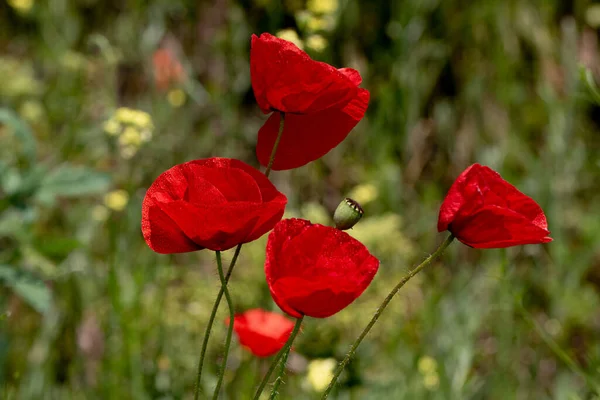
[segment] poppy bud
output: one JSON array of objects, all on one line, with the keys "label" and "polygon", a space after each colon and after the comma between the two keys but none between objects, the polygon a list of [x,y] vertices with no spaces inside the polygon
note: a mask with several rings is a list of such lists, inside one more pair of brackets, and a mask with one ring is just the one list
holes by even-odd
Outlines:
[{"label": "poppy bud", "polygon": [[336,228],[340,230],[346,230],[352,228],[362,217],[364,213],[362,208],[359,203],[354,200],[350,198],[345,198],[338,206],[335,211],[333,218]]}]

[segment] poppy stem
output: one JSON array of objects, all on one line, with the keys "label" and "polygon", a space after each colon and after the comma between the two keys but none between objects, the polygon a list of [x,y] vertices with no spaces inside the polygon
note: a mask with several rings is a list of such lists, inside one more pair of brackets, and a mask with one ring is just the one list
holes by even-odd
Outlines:
[{"label": "poppy stem", "polygon": [[[204,361],[208,345],[209,338],[216,315],[219,306],[224,293],[224,287],[221,286],[213,307],[205,332],[198,367],[195,385],[194,400],[198,400],[200,391],[201,378]],[[227,284],[231,276],[234,267],[241,250],[243,244],[239,244],[236,249],[225,277],[225,284]]]},{"label": "poppy stem", "polygon": [[397,285],[392,290],[377,309],[371,320],[363,330],[359,337],[355,341],[345,357],[338,366],[331,381],[320,399],[322,400],[326,399],[334,387],[337,380],[344,369],[351,359],[362,341],[377,321],[382,313],[395,295],[409,280],[426,267],[435,259],[442,254],[447,247],[451,244],[455,237],[451,234],[438,248],[435,252],[428,257],[420,264],[403,277]]},{"label": "poppy stem", "polygon": [[268,163],[267,168],[265,172],[265,176],[268,177],[271,171],[273,163],[274,163],[275,156],[283,133],[284,127],[285,114],[284,112],[280,112],[280,124],[278,134],[272,149],[270,157]]},{"label": "poppy stem", "polygon": [[218,379],[213,395],[213,400],[218,399],[221,386],[224,378],[232,335],[233,330],[234,312],[233,303],[227,286],[227,282],[223,270],[220,251],[215,251],[217,263],[217,269],[218,271],[222,289],[227,301],[229,310],[229,321],[227,334],[221,370]]},{"label": "poppy stem", "polygon": [[287,360],[292,344],[300,329],[304,316],[297,319],[293,330],[283,348],[278,353],[273,360],[269,369],[261,382],[259,387],[254,395],[253,400],[258,400],[264,389],[271,375],[283,357],[281,364],[281,368],[273,388],[270,399],[275,399],[277,394],[277,390],[282,380]]}]

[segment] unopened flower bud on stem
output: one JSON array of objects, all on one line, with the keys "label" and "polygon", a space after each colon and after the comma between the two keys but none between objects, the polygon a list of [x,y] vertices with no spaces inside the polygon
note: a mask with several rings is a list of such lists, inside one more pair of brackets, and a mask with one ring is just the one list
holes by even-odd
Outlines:
[{"label": "unopened flower bud on stem", "polygon": [[345,198],[338,206],[335,211],[333,218],[336,228],[342,230],[346,230],[352,228],[362,217],[364,212],[362,208],[359,203],[354,200],[350,198]]}]

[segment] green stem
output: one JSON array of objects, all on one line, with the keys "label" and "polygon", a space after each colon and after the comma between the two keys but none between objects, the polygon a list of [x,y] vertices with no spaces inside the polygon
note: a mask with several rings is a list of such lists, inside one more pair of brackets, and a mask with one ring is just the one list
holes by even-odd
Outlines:
[{"label": "green stem", "polygon": [[280,112],[280,124],[277,138],[276,138],[269,160],[265,174],[268,177],[271,171],[272,167],[279,144],[283,133],[284,127],[285,114],[284,112]]},{"label": "green stem", "polygon": [[[293,330],[284,346],[278,353],[273,360],[269,369],[263,379],[252,400],[259,400],[260,396],[262,393],[271,375],[279,363],[279,360],[285,355],[284,361],[278,377],[274,387],[274,391],[276,391],[279,385],[282,378],[283,373],[285,369],[285,364],[287,360],[287,357],[291,348],[292,344],[300,329],[301,324],[303,320],[304,316],[297,319]],[[273,396],[273,393],[270,395]]]},{"label": "green stem", "polygon": [[221,286],[227,301],[229,309],[229,323],[224,352],[222,366],[213,395],[213,400],[218,399],[220,389],[224,378],[227,362],[233,329],[234,313],[233,303],[227,286],[227,282],[223,270],[220,251],[216,251],[217,268],[218,270]]},{"label": "green stem", "polygon": [[[195,385],[194,400],[198,400],[199,398],[201,380],[203,365],[213,324],[223,295],[225,290],[222,285],[213,306],[211,313],[205,332],[198,367]],[[242,244],[239,244],[236,249],[225,277],[225,282],[227,285],[238,257],[242,248]]]},{"label": "green stem", "polygon": [[446,248],[450,245],[454,238],[455,237],[451,234],[438,248],[435,252],[428,257],[419,265],[402,278],[398,284],[391,291],[378,308],[371,320],[363,330],[359,337],[355,341],[352,345],[349,351],[336,370],[333,377],[321,398],[321,400],[326,399],[334,387],[337,380],[344,369],[351,359],[362,341],[377,321],[382,313],[395,295],[409,280],[426,267],[435,259],[443,253]]}]

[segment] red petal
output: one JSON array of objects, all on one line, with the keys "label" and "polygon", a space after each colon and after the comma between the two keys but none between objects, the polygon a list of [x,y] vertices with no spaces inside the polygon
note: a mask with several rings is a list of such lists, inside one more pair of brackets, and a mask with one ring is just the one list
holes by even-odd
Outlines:
[{"label": "red petal", "polygon": [[147,191],[142,208],[142,231],[149,246],[154,250],[161,253],[174,253],[198,250],[204,248],[215,250],[223,250],[257,239],[273,227],[282,216],[287,200],[261,172],[238,160],[219,158],[212,158],[203,160],[197,160],[175,166],[161,174]]},{"label": "red petal", "polygon": [[234,329],[239,338],[241,344],[246,347],[255,355],[261,357],[266,357],[274,354],[281,349],[289,337],[294,327],[294,323],[282,315],[259,309],[254,309],[245,312],[234,317]]},{"label": "red petal", "polygon": [[184,201],[177,201],[168,203],[161,203],[160,207],[192,241],[208,249],[223,251],[231,248],[241,243],[245,243],[250,235],[261,215],[262,206],[250,203],[228,203],[216,206],[194,204]]},{"label": "red petal", "polygon": [[325,63],[312,60],[308,55],[291,42],[277,38],[265,32],[259,37],[253,34],[251,43],[250,68],[252,85],[256,99],[261,109],[266,113],[276,110],[288,113],[313,113],[346,103],[356,95],[357,87],[344,73]]},{"label": "red petal", "polygon": [[[196,183],[205,180],[218,189],[227,201],[247,201],[260,202],[262,198],[256,178],[248,173],[247,168],[240,168],[236,163],[232,163],[230,159],[216,159],[223,162],[219,162],[220,166],[215,163],[209,163],[192,162],[181,164],[181,168],[188,183]],[[189,202],[204,202],[205,195],[202,193],[205,189],[204,185],[193,191],[199,198],[189,198]],[[189,190],[195,189],[192,185]]]},{"label": "red petal", "polygon": [[[273,165],[273,170],[283,170],[296,168],[322,157],[344,140],[349,133],[364,116],[369,103],[369,92],[363,89],[359,89],[357,96],[342,109],[333,108],[310,115],[304,115],[286,114],[284,124],[284,130]],[[273,113],[259,131],[257,147],[257,155],[260,163],[264,166],[268,165],[270,155],[278,134],[280,119],[280,113]]]},{"label": "red petal", "polygon": [[145,200],[142,207],[142,221],[141,223],[143,236],[149,247],[157,253],[165,254],[189,252],[199,250],[203,248],[190,240],[170,218],[155,204],[147,197],[148,201]]},{"label": "red petal", "polygon": [[501,248],[519,245],[530,244],[537,244],[550,242],[552,239],[548,237],[549,231],[534,224],[524,216],[508,209],[491,205],[493,206],[486,206],[477,212],[464,218],[457,218],[451,225],[450,230],[460,241],[474,248]]},{"label": "red petal", "polygon": [[350,68],[341,68],[337,70],[345,75],[354,85],[359,86],[362,82],[362,78],[360,74],[357,70]]},{"label": "red petal", "polygon": [[488,205],[494,205],[509,209],[523,216],[541,229],[547,229],[547,221],[542,209],[535,201],[521,192],[502,178],[499,174],[488,167],[475,164],[468,168],[459,176],[450,189],[441,207],[438,222],[438,231],[447,230],[449,225],[457,218],[459,213],[464,216],[474,213],[482,207]]},{"label": "red petal", "polygon": [[265,269],[267,280],[273,299],[283,311],[295,317],[303,315],[322,318],[336,313],[354,301],[368,286],[378,270],[379,262],[362,244],[345,233],[336,229],[298,219],[281,220],[270,235],[267,245]]},{"label": "red petal", "polygon": [[278,301],[275,302],[287,313],[297,318],[303,315],[308,315],[315,318],[325,318],[335,314],[343,309],[353,302],[362,292],[334,290],[330,282],[309,280],[293,277],[287,277],[277,280],[272,290],[278,295]]}]

